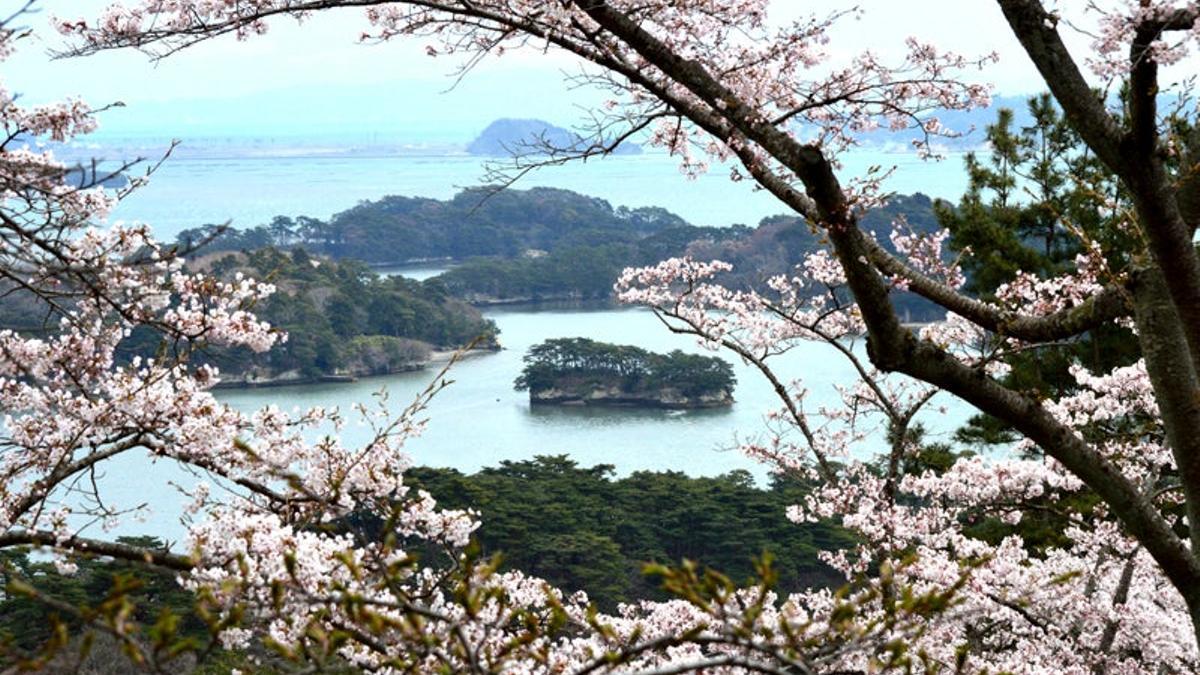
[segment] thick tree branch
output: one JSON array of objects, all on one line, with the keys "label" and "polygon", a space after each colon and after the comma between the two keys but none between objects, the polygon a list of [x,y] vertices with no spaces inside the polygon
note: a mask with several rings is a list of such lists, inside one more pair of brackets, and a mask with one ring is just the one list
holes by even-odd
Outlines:
[{"label": "thick tree branch", "polygon": [[1158,25],[1150,24],[1138,27],[1131,53],[1131,130],[1123,134],[1115,121],[1107,112],[1103,100],[1091,91],[1054,27],[1056,22],[1038,0],[997,0],[1008,22],[1049,87],[1070,123],[1105,165],[1127,185],[1132,193],[1139,219],[1155,258],[1166,277],[1170,294],[1182,321],[1194,364],[1200,363],[1200,263],[1193,248],[1192,231],[1185,222],[1175,199],[1175,189],[1159,154],[1155,100],[1157,95],[1157,67],[1149,52],[1149,45],[1161,30],[1182,28],[1195,12],[1177,13]]},{"label": "thick tree branch", "polygon": [[[1200,611],[1200,563],[1151,501],[1101,453],[1056,419],[1039,400],[1008,388],[934,344],[921,341],[901,325],[891,304],[890,287],[881,274],[901,274],[907,266],[890,256],[879,256],[877,245],[858,228],[857,216],[821,145],[803,143],[726,85],[726,76],[684,57],[637,22],[637,10],[619,10],[603,0],[566,0],[595,21],[577,34],[557,34],[540,23],[537,13],[508,15],[498,6],[416,0],[408,4],[433,8],[455,17],[470,17],[470,25],[482,31],[515,31],[536,36],[618,73],[727,144],[761,184],[790,206],[826,229],[868,327],[868,353],[879,368],[902,372],[946,390],[1017,428],[1097,492],[1183,595],[1195,618]],[[1200,451],[1187,445],[1191,435],[1200,443],[1196,364],[1200,364],[1200,271],[1190,236],[1197,222],[1185,216],[1158,151],[1154,103],[1156,72],[1145,57],[1146,35],[1138,34],[1143,53],[1135,59],[1135,97],[1132,132],[1124,135],[1101,98],[1090,89],[1054,27],[1055,21],[1038,0],[998,0],[1008,21],[1063,108],[1068,120],[1095,152],[1131,188],[1142,227],[1163,273],[1160,293],[1142,285],[1138,293],[1157,293],[1156,301],[1138,305],[1139,321],[1153,332],[1161,325],[1164,337],[1183,335],[1172,347],[1190,344],[1190,350],[1173,349],[1147,358],[1156,390],[1174,387],[1180,400],[1165,402],[1164,415],[1178,418],[1173,450],[1184,453],[1180,471],[1200,491],[1200,471],[1189,477]],[[1066,338],[1131,311],[1122,288],[1107,289],[1079,307],[1050,317],[1013,317],[907,270],[918,291],[997,333],[1034,341]],[[287,5],[277,13],[291,13],[299,9],[384,3],[327,0]],[[51,533],[34,533],[6,544],[43,543],[62,547],[81,540],[54,541]],[[196,41],[238,27],[240,22],[220,27],[199,26],[194,34]],[[1168,16],[1158,29],[1173,30],[1195,16]],[[791,173],[803,184],[806,195],[793,188]],[[1195,507],[1198,500],[1189,494],[1189,516]],[[1138,61],[1147,67],[1139,74]]]},{"label": "thick tree branch", "polygon": [[[699,63],[685,59],[620,11],[599,0],[571,0],[601,26],[703,101],[712,110],[722,110],[720,116],[746,137],[756,143],[795,173],[801,179],[818,210],[822,224],[844,223],[851,219],[850,206],[825,157],[817,146],[800,142],[786,131],[767,122]],[[687,106],[680,111],[711,131],[711,122],[706,125],[701,117],[713,115],[708,110],[697,120],[697,106]],[[834,190],[813,194],[830,187],[830,177]],[[730,133],[718,136],[728,141]]]},{"label": "thick tree branch", "polygon": [[1200,8],[1193,7],[1177,8],[1165,16],[1145,22],[1142,27],[1156,34],[1175,31],[1185,31],[1192,30],[1200,19]]},{"label": "thick tree branch", "polygon": [[1131,150],[1130,165],[1127,169],[1125,182],[1130,188],[1142,228],[1146,235],[1151,253],[1161,270],[1188,344],[1193,368],[1200,363],[1200,260],[1197,256],[1193,239],[1193,228],[1186,223],[1175,199],[1176,191],[1160,157],[1150,148]]},{"label": "thick tree branch", "polygon": [[1200,390],[1179,319],[1167,291],[1167,283],[1160,269],[1151,268],[1138,271],[1133,284],[1139,340],[1150,380],[1153,386],[1168,442],[1179,471],[1181,486],[1185,495],[1193,550],[1200,550],[1200,510],[1200,432]]},{"label": "thick tree branch", "polygon": [[1044,316],[1032,316],[1013,313],[989,303],[964,295],[908,266],[888,252],[874,240],[867,238],[865,242],[872,261],[881,272],[906,279],[909,283],[908,289],[944,308],[968,319],[991,332],[1033,343],[1053,342],[1073,337],[1132,313],[1127,289],[1119,286],[1110,286],[1075,307]]},{"label": "thick tree branch", "polygon": [[1073,127],[1109,168],[1116,171],[1123,160],[1119,146],[1120,131],[1116,122],[1108,113],[1102,100],[1092,91],[1056,30],[1057,20],[1044,9],[1040,0],[997,0],[1012,30],[1039,71]]},{"label": "thick tree branch", "polygon": [[[1137,563],[1137,553],[1136,551],[1125,561],[1117,587],[1113,595],[1113,608],[1120,610],[1128,601],[1129,593]],[[1107,622],[1099,644],[1098,649],[1102,654],[1106,654],[1111,650],[1120,626],[1120,621],[1114,617]],[[1102,675],[1103,671],[1098,669],[1098,675]]]},{"label": "thick tree branch", "polygon": [[1181,214],[1189,230],[1194,234],[1200,227],[1200,124],[1191,129],[1190,134],[1182,140],[1183,150],[1179,172],[1179,180],[1176,189],[1176,199]]},{"label": "thick tree branch", "polygon": [[9,547],[26,545],[45,546],[73,553],[104,556],[153,565],[182,572],[192,571],[194,563],[189,557],[168,552],[114,542],[77,537],[62,539],[54,532],[40,531],[13,531],[0,534],[0,549]]},{"label": "thick tree branch", "polygon": [[[1009,390],[931,344],[918,342],[900,323],[891,306],[887,286],[870,261],[870,249],[856,223],[831,166],[816,148],[801,145],[785,134],[762,133],[760,126],[744,120],[740,127],[754,135],[753,139],[799,175],[827,230],[869,330],[868,350],[874,363],[886,370],[898,370],[950,391],[1025,433],[1105,498],[1134,535],[1160,563],[1173,583],[1185,594],[1199,594],[1200,566],[1150,502],[1113,466],[1064,425],[1057,422],[1038,402]],[[710,97],[728,95],[725,105],[731,116],[737,116],[741,104],[696,64],[685,62],[640,28],[608,6],[588,5],[589,12],[597,21],[634,47],[640,54],[672,76]],[[788,203],[808,204],[782,180],[753,163],[749,168],[768,189]]]},{"label": "thick tree branch", "polygon": [[1125,142],[1137,148],[1155,150],[1157,131],[1158,63],[1154,60],[1151,50],[1152,45],[1161,32],[1153,27],[1143,25],[1138,29],[1130,51],[1129,109],[1130,115],[1130,129]]}]

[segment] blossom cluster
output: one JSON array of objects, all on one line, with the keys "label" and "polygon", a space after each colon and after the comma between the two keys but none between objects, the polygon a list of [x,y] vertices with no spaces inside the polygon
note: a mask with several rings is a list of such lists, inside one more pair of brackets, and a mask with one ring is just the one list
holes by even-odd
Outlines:
[{"label": "blossom cluster", "polygon": [[[339,411],[318,408],[290,413],[272,405],[249,414],[235,410],[212,395],[221,373],[192,359],[201,349],[215,345],[265,351],[285,338],[251,311],[274,290],[271,285],[239,276],[225,282],[193,272],[175,251],[158,245],[144,224],[105,223],[118,194],[66,183],[68,168],[46,151],[0,147],[0,183],[7,226],[0,238],[6,259],[5,292],[44,307],[51,320],[44,332],[4,330],[0,334],[0,538],[9,543],[36,542],[66,556],[106,544],[90,537],[98,520],[108,529],[130,514],[87,478],[115,457],[139,452],[150,462],[175,462],[204,478],[186,487],[188,535],[179,580],[196,594],[224,646],[236,648],[264,641],[299,662],[319,652],[371,670],[402,672],[594,672],[693,667],[716,673],[739,673],[747,659],[792,658],[801,639],[811,645],[842,631],[814,618],[837,604],[827,592],[802,605],[775,606],[775,597],[759,591],[718,592],[721,600],[706,608],[685,600],[631,605],[610,616],[594,614],[582,593],[569,596],[519,572],[498,572],[492,562],[475,560],[465,549],[479,523],[475,513],[441,509],[428,493],[412,490],[403,477],[411,462],[403,448],[426,425],[421,413],[441,385],[434,385],[397,415],[382,395],[377,409],[358,409],[375,433],[361,446],[349,447],[335,434],[346,421]],[[0,114],[13,139],[39,134],[57,138],[95,128],[86,108],[72,104],[31,113],[11,103]],[[151,331],[163,345],[155,354],[125,352],[135,331]],[[137,31],[141,15],[116,12],[105,20]],[[772,638],[749,645],[739,643],[746,630]],[[442,550],[444,556],[419,563],[415,551]],[[319,638],[341,630],[356,638],[333,642]],[[68,556],[55,562],[65,574],[75,566]],[[796,623],[787,634],[773,631],[783,620]],[[234,6],[213,2],[206,12]],[[863,640],[871,632],[855,629],[854,637]],[[161,10],[184,4],[156,3]],[[140,561],[149,551],[131,552]]]},{"label": "blossom cluster", "polygon": [[[177,361],[118,360],[115,349],[133,326],[152,326],[183,346],[213,340],[262,349],[278,338],[243,306],[270,289],[244,280],[226,286],[191,276],[135,229],[95,235],[85,228],[112,204],[101,191],[65,188],[53,156],[9,147],[0,158],[5,204],[46,195],[33,209],[70,228],[81,249],[66,261],[27,257],[20,271],[61,316],[60,335],[48,341],[4,333],[0,381],[13,440],[4,462],[0,503],[7,528],[45,529],[61,547],[73,541],[71,507],[54,498],[64,481],[114,453],[139,448],[195,466],[240,489],[239,499],[220,501],[199,489],[192,508],[204,518],[191,530],[196,566],[187,581],[231,618],[245,611],[252,623],[225,629],[230,644],[241,644],[263,626],[284,650],[304,651],[337,629],[358,636],[334,648],[341,657],[375,670],[548,672],[633,670],[747,672],[762,658],[796,672],[815,671],[813,653],[833,670],[882,671],[875,645],[908,644],[928,671],[1122,673],[1196,672],[1200,661],[1187,608],[1160,568],[1101,504],[1092,506],[1075,475],[1025,442],[996,457],[959,457],[944,471],[926,467],[916,417],[938,390],[873,368],[860,346],[866,323],[845,289],[847,264],[885,266],[816,252],[760,293],[726,288],[718,282],[728,265],[682,258],[623,273],[616,287],[622,301],[647,305],[678,331],[694,334],[706,347],[730,349],[770,380],[783,406],[768,415],[769,435],[744,450],[816,486],[789,514],[795,521],[834,518],[860,535],[858,545],[822,556],[859,590],[850,621],[839,596],[815,590],[780,599],[748,591],[699,592],[696,580],[674,577],[691,602],[640,603],[604,617],[587,611],[584,597],[569,597],[519,573],[496,574],[459,549],[477,523],[472,513],[444,512],[403,483],[404,442],[421,431],[422,399],[396,419],[377,420],[375,439],[360,448],[346,448],[333,436],[309,439],[332,412],[238,414],[206,392],[218,373]],[[963,81],[961,71],[988,64],[993,57],[965,58],[912,38],[900,63],[885,63],[869,50],[838,61],[828,35],[843,13],[772,27],[767,0],[615,0],[599,3],[517,0],[370,3],[364,39],[424,38],[430,55],[463,55],[468,63],[523,46],[562,50],[604,67],[581,76],[612,94],[598,134],[641,133],[676,157],[689,177],[728,159],[806,216],[803,187],[837,191],[858,209],[881,198],[878,173],[845,190],[827,183],[803,185],[796,155],[828,169],[863,131],[916,129],[922,155],[948,130],[934,111],[985,105],[989,89]],[[1114,475],[1135,485],[1173,526],[1181,526],[1175,466],[1144,363],[1103,374],[1074,367],[1075,393],[1046,403],[1012,390],[1005,392],[1052,418],[1070,439],[1085,439]],[[990,331],[967,315],[1044,317],[1078,307],[1113,279],[1093,247],[1060,279],[1021,274],[997,292],[998,303],[957,303],[963,310],[903,338],[989,386],[1005,371],[1004,355],[1027,345]],[[321,4],[296,0],[140,0],[131,7],[113,6],[97,21],[63,20],[59,26],[89,50],[123,46],[172,49],[219,34],[261,34],[270,15],[306,16]],[[1178,0],[1123,0],[1100,18],[1092,66],[1101,77],[1123,76],[1141,63],[1177,64],[1196,37],[1200,4]],[[807,409],[805,384],[779,377],[773,364],[799,340],[817,340],[847,360],[859,378],[836,389],[840,405]],[[927,281],[954,295],[966,278],[942,252],[946,234],[919,235],[900,229],[890,239],[908,273],[886,266],[895,291]],[[71,104],[26,112],[4,105],[10,129],[63,139],[91,125],[86,106]],[[896,607],[920,594],[954,589],[955,603],[908,633],[894,621]],[[1065,525],[1044,543],[1026,542],[1015,529],[1045,511]],[[417,566],[406,554],[410,539],[444,546],[449,565]],[[346,522],[362,512],[384,522],[383,536],[364,540]],[[887,431],[888,449],[876,459],[855,452],[872,428]],[[1062,17],[1047,12],[1039,30],[1056,31]],[[40,230],[14,233],[37,244]],[[1150,33],[1146,50],[1129,49]]]},{"label": "blossom cluster", "polygon": [[[1093,5],[1092,10],[1099,13],[1099,29],[1095,35],[1092,45],[1094,55],[1089,58],[1089,64],[1097,75],[1108,80],[1118,79],[1128,73],[1130,68],[1130,46],[1136,38],[1139,31],[1149,29],[1153,37],[1146,55],[1159,65],[1168,66],[1180,62],[1189,55],[1193,43],[1200,41],[1200,3],[1192,1],[1158,0],[1147,2],[1136,0],[1123,0],[1115,6],[1102,10]],[[1167,23],[1178,23],[1177,30],[1168,33],[1160,28]]]},{"label": "blossom cluster", "polygon": [[[665,319],[708,343],[734,344],[761,361],[786,352],[795,340],[819,340],[855,365],[862,379],[837,387],[840,404],[805,410],[806,389],[798,382],[783,392],[785,408],[770,415],[771,433],[742,449],[780,471],[810,479],[817,487],[787,514],[797,523],[833,519],[856,532],[862,541],[850,549],[821,553],[822,560],[860,584],[870,568],[916,554],[894,577],[913,589],[945,588],[959,581],[965,561],[974,561],[952,612],[930,622],[914,646],[942,663],[954,663],[955,650],[970,645],[970,669],[1004,672],[1124,672],[1189,671],[1200,665],[1183,601],[1169,586],[1152,559],[1100,509],[1074,511],[1067,497],[1084,489],[1079,479],[1052,458],[1021,459],[1015,455],[1037,450],[1031,441],[1022,441],[1000,456],[962,456],[943,472],[926,469],[900,473],[895,468],[918,461],[922,443],[908,432],[914,415],[928,403],[929,387],[877,372],[859,360],[850,344],[861,329],[853,304],[840,304],[838,289],[846,281],[838,261],[819,251],[804,258],[794,277],[772,280],[773,297],[720,289],[719,274],[730,270],[725,263],[677,259],[649,268],[626,270],[616,286],[622,301],[648,305]],[[1097,438],[1104,457],[1141,485],[1155,486],[1174,472],[1173,458],[1164,440],[1154,394],[1143,363],[1095,375],[1077,364],[1072,370],[1079,390],[1047,405],[1052,415],[1081,435]],[[1099,279],[1110,276],[1095,251],[1078,257],[1076,270],[1060,279],[1045,280],[1022,274],[999,294],[1002,306],[1042,314],[1073,307],[1100,289]],[[972,367],[982,366],[993,377],[1008,370],[997,349],[1017,345],[954,313],[921,328],[920,335]],[[945,234],[917,235],[900,225],[891,238],[907,266],[954,289],[964,283],[958,260],[948,260],[942,250]],[[1070,514],[1064,543],[1034,550],[1017,533],[1017,526],[1037,513],[1038,506]],[[894,441],[880,459],[847,450],[864,440],[872,416]],[[982,537],[971,528],[990,519],[1011,532],[997,539]],[[809,607],[813,597],[800,593],[788,602]]]}]

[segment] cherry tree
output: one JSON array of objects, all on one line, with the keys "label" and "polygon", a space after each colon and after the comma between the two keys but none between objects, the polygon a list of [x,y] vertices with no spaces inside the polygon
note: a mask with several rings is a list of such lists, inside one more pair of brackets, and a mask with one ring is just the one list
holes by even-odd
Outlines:
[{"label": "cherry tree", "polygon": [[[797,523],[835,517],[862,537],[856,549],[824,552],[822,558],[856,584],[876,584],[880,608],[888,602],[888,585],[900,580],[912,589],[952,584],[963,565],[971,570],[952,612],[927,621],[928,633],[914,639],[909,649],[942,666],[955,663],[970,670],[1092,672],[1188,671],[1198,667],[1185,605],[1163,582],[1151,559],[1104,514],[1069,505],[1083,485],[1055,460],[963,456],[943,471],[925,466],[916,416],[940,390],[907,377],[880,372],[860,357],[855,344],[863,332],[861,309],[848,300],[842,268],[827,251],[807,255],[796,275],[769,279],[770,294],[730,290],[717,282],[727,263],[672,259],[650,268],[627,270],[617,284],[620,300],[650,306],[671,331],[697,336],[704,345],[729,349],[760,370],[773,386],[785,407],[769,415],[773,431],[766,442],[748,443],[742,450],[786,473],[812,481],[818,488],[788,513]],[[1080,390],[1049,405],[1055,416],[1082,435],[1098,435],[1113,454],[1139,456],[1123,468],[1141,484],[1158,485],[1171,465],[1141,363],[1100,378],[1075,368]],[[803,340],[823,342],[850,362],[860,378],[838,386],[841,405],[804,410],[807,391],[801,383],[783,384],[772,362]],[[951,349],[956,359],[998,378],[1009,368],[1004,357],[1027,347],[1017,341],[996,340],[958,315],[921,327],[920,338]],[[909,264],[949,287],[960,288],[966,280],[955,262],[945,260],[941,248],[946,234],[914,235],[901,225],[890,237]],[[1054,305],[1096,286],[1094,274],[1104,263],[1081,258],[1077,266],[1093,273],[1047,283],[1022,275],[999,295]],[[1063,518],[1071,545],[1036,550],[1020,537],[1022,516],[1037,508],[1052,508]],[[865,439],[887,437],[888,451],[874,461],[863,461]],[[1003,537],[984,537],[976,524],[988,518],[1007,528]],[[903,560],[906,564],[882,580],[869,577],[871,568],[891,569]]]},{"label": "cherry tree", "polygon": [[[806,261],[798,277],[772,280],[770,295],[730,293],[709,282],[720,263],[672,261],[621,278],[625,299],[653,306],[671,327],[733,350],[773,379],[785,411],[778,416],[802,436],[749,450],[794,471],[809,472],[821,480],[813,498],[793,509],[795,519],[836,516],[863,535],[863,549],[830,556],[857,583],[850,597],[814,591],[781,601],[709,585],[685,570],[669,577],[682,601],[628,608],[629,616],[596,619],[550,593],[534,600],[513,580],[487,609],[436,613],[455,652],[430,656],[415,648],[410,604],[381,597],[395,576],[358,574],[368,560],[389,561],[387,544],[359,546],[305,529],[360,502],[393,509],[404,488],[387,453],[356,453],[333,440],[308,448],[279,414],[228,418],[202,439],[255,437],[263,446],[240,442],[234,455],[266,462],[289,487],[282,494],[258,485],[262,508],[252,517],[207,501],[212,530],[198,529],[195,540],[205,565],[191,577],[199,588],[235,588],[269,619],[272,639],[285,646],[313,643],[292,617],[338,625],[354,637],[343,653],[442,658],[444,663],[496,666],[515,605],[573,618],[578,630],[557,641],[520,641],[539,668],[566,669],[609,647],[660,673],[707,667],[766,672],[899,667],[1026,672],[1184,672],[1197,670],[1200,617],[1200,530],[1189,526],[1200,514],[1200,262],[1192,242],[1200,219],[1197,139],[1178,136],[1161,99],[1170,86],[1160,70],[1186,57],[1200,33],[1200,4],[1173,0],[1121,0],[1070,14],[1037,0],[996,0],[1001,12],[1074,130],[1129,197],[1118,206],[1136,249],[1120,252],[1089,244],[1070,274],[1051,280],[1021,274],[990,300],[966,294],[954,263],[940,254],[941,240],[896,233],[894,254],[859,226],[863,210],[881,201],[879,175],[842,177],[839,159],[865,130],[918,130],[917,151],[931,154],[937,136],[954,134],[937,119],[937,110],[982,106],[989,92],[962,75],[992,59],[959,57],[912,38],[905,58],[890,64],[866,50],[845,64],[829,57],[830,32],[842,14],[773,26],[765,0],[588,0],[254,1],[147,0],[90,18],[61,18],[78,54],[129,46],[161,56],[217,35],[261,35],[274,17],[310,18],[324,9],[365,5],[368,40],[422,39],[432,54],[463,54],[466,64],[519,47],[560,50],[592,65],[582,77],[612,96],[596,117],[593,144],[561,156],[602,154],[637,133],[677,156],[687,175],[727,162],[733,179],[750,179],[823,233],[830,250]],[[899,468],[917,449],[900,432],[881,475],[853,461],[832,465],[857,428],[813,422],[798,391],[775,378],[766,360],[796,339],[818,339],[836,348],[857,332],[865,333],[867,362],[847,349],[863,380],[844,392],[848,401],[863,401],[894,430],[935,391],[948,391],[1015,429],[1041,459],[961,459],[944,472],[904,472]],[[1005,384],[1005,355],[1068,341],[1110,324],[1129,326],[1143,354],[1137,364],[1103,374],[1075,367],[1076,391],[1052,401]],[[987,544],[965,526],[981,513],[1013,521],[1047,495],[1084,489],[1099,499],[1086,513],[1067,514],[1066,544],[1032,552],[1017,535]],[[182,296],[183,315],[168,298],[159,321],[184,338],[248,339],[264,347],[269,334],[229,306]],[[402,535],[466,536],[468,514],[441,514],[419,497],[392,520]],[[947,310],[947,320],[919,331],[902,325],[890,301],[897,288],[917,294]],[[1066,47],[1062,32],[1093,24],[1092,52],[1081,59]],[[198,465],[253,484],[243,464],[210,454]],[[191,460],[202,451],[182,427],[160,451]],[[1119,111],[1084,73],[1126,83],[1127,93]],[[242,303],[263,289],[250,282],[236,289],[212,288]],[[811,294],[813,283],[845,287],[849,295]],[[384,425],[379,446],[395,451],[396,429]],[[838,411],[813,411],[827,421],[847,420]],[[923,617],[917,624],[897,620],[897,611]],[[388,626],[356,635],[354,626]]]},{"label": "cherry tree", "polygon": [[[346,418],[336,410],[314,409],[293,413],[270,407],[245,415],[218,401],[209,391],[221,374],[193,357],[210,345],[237,345],[261,352],[287,338],[253,316],[253,305],[273,292],[271,285],[240,277],[225,283],[188,270],[184,250],[157,244],[146,225],[105,222],[110,209],[149,178],[139,175],[118,191],[103,187],[109,175],[130,173],[134,167],[70,167],[42,143],[63,143],[95,129],[97,112],[78,100],[28,108],[0,88],[0,119],[5,131],[0,150],[0,277],[4,301],[44,320],[0,331],[0,409],[4,412],[0,456],[0,548],[35,546],[53,556],[60,573],[70,574],[79,556],[115,558],[175,571],[182,585],[196,593],[198,614],[208,623],[216,645],[236,650],[253,644],[272,649],[276,664],[309,672],[348,665],[379,672],[741,672],[812,672],[833,667],[849,654],[865,663],[889,664],[903,655],[890,641],[919,631],[920,618],[946,605],[953,588],[917,593],[883,619],[853,620],[873,603],[872,587],[848,595],[818,594],[810,603],[781,602],[769,591],[770,569],[764,561],[760,587],[738,588],[722,577],[690,567],[660,571],[680,600],[627,606],[614,616],[597,615],[581,593],[569,596],[519,572],[499,572],[495,560],[480,560],[468,546],[476,514],[439,509],[431,496],[406,486],[404,443],[423,429],[425,406],[447,383],[444,373],[397,415],[385,395],[356,412],[375,432],[364,445],[349,448],[336,435]],[[116,457],[137,453],[151,463],[173,462],[198,476],[194,484],[180,486],[190,502],[187,542],[180,550],[157,549],[109,539],[101,533],[141,510],[112,502],[95,478]],[[119,588],[98,607],[75,606],[20,579],[5,592],[26,594],[119,643],[135,664],[155,672],[175,672],[180,654],[196,650],[168,616],[146,632],[131,619],[131,602]],[[35,669],[49,665],[69,644],[64,622],[43,650],[31,652],[0,644],[5,668]],[[158,334],[161,347],[152,355],[124,350],[134,330]],[[20,14],[0,24],[0,58],[9,55],[24,33],[12,27]],[[415,552],[437,552],[422,562]]]}]

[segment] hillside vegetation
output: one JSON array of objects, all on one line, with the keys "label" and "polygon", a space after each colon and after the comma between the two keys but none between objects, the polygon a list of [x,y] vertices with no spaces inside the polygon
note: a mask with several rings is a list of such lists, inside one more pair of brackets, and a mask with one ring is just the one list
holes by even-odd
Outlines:
[{"label": "hillside vegetation", "polygon": [[528,390],[532,403],[579,404],[620,404],[680,408],[708,407],[728,405],[733,402],[732,393],[736,380],[731,365],[721,358],[690,354],[675,350],[667,354],[658,354],[635,346],[604,343],[585,338],[560,338],[547,340],[529,349],[524,358],[525,367],[513,385],[519,390]]},{"label": "hillside vegetation", "polygon": [[[302,249],[288,251],[266,248],[250,252],[212,254],[192,263],[226,280],[239,273],[274,282],[278,291],[256,308],[257,315],[288,335],[287,341],[266,353],[256,354],[246,349],[210,350],[205,356],[222,370],[226,383],[267,383],[277,381],[303,381],[339,376],[359,376],[385,374],[424,367],[434,350],[459,348],[480,337],[482,346],[494,346],[497,332],[493,322],[484,319],[476,309],[448,294],[439,283],[421,283],[398,277],[379,277],[361,262],[317,260]],[[153,348],[136,337],[129,349],[143,354]]]},{"label": "hillside vegetation", "polygon": [[[494,194],[486,188],[473,188],[447,201],[393,196],[362,203],[325,221],[306,217],[276,217],[270,224],[246,230],[222,230],[210,226],[186,231],[179,236],[181,245],[212,239],[204,250],[252,250],[265,246],[302,247],[318,255],[359,260],[378,264],[437,260],[457,263],[439,278],[448,292],[475,305],[553,301],[610,300],[613,282],[625,267],[650,265],[667,258],[688,255],[698,259],[721,259],[734,264],[734,271],[718,278],[721,283],[742,289],[762,286],[765,279],[790,272],[805,255],[825,245],[813,227],[793,215],[764,218],[757,226],[697,227],[665,209],[614,207],[606,201],[561,189],[504,190]],[[886,206],[863,216],[864,227],[875,232],[886,249],[892,249],[888,236],[893,220],[902,216],[915,232],[937,229],[936,203],[925,195],[895,196]],[[926,320],[937,316],[930,305],[900,292],[895,301],[908,319]]]}]

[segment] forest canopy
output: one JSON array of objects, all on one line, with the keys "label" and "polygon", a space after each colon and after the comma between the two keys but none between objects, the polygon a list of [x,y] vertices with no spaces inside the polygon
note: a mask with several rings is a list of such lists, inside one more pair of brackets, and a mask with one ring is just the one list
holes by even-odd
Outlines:
[{"label": "forest canopy", "polygon": [[560,338],[547,340],[530,348],[524,358],[525,366],[514,385],[517,390],[527,390],[534,394],[553,388],[573,385],[579,382],[602,384],[615,383],[623,390],[632,392],[675,389],[689,396],[731,392],[736,382],[732,366],[721,358],[690,354],[675,349],[664,356],[635,346],[604,343],[585,338]]},{"label": "forest canopy", "polygon": [[420,260],[463,259],[475,256],[517,256],[529,250],[548,251],[580,245],[593,245],[609,241],[638,239],[668,228],[689,225],[682,218],[662,208],[615,208],[605,200],[555,188],[542,188],[498,190],[495,186],[465,189],[448,201],[418,197],[390,196],[374,201],[365,201],[326,220],[303,216],[277,216],[271,223],[244,231],[208,226],[185,231],[177,237],[182,244],[202,241],[218,233],[206,250],[240,250],[272,245],[299,244],[316,254],[338,258],[352,258],[370,263],[395,263]]},{"label": "forest canopy", "polygon": [[[571,191],[551,188],[507,189],[492,195],[493,187],[464,190],[449,201],[393,196],[362,203],[325,221],[307,216],[274,218],[271,223],[244,230],[205,226],[183,231],[176,240],[183,247],[205,241],[203,251],[252,251],[263,247],[300,248],[323,257],[355,259],[374,264],[433,261],[455,264],[437,278],[452,295],[478,306],[516,303],[610,301],[613,283],[624,268],[648,265],[670,257],[690,256],[700,260],[720,259],[734,264],[734,271],[721,275],[721,283],[740,290],[761,287],[770,277],[790,273],[806,254],[822,249],[824,240],[810,222],[793,214],[763,218],[755,228],[737,223],[722,227],[697,227],[663,208],[613,208],[608,202]],[[898,217],[916,234],[938,229],[938,210],[950,207],[919,193],[897,196],[863,214],[864,225],[877,233],[885,250],[894,251],[894,245],[885,235]],[[938,320],[943,314],[921,298],[897,291],[894,302],[910,321]]]}]

